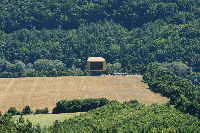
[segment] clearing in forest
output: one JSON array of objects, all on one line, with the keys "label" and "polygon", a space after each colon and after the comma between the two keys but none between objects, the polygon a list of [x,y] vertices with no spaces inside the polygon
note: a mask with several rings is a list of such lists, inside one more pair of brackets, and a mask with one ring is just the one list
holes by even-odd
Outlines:
[{"label": "clearing in forest", "polygon": [[153,93],[149,90],[144,82],[141,82],[141,78],[134,76],[64,76],[62,77],[37,77],[15,78],[0,78],[0,110],[3,114],[11,107],[16,107],[17,110],[21,111],[26,105],[30,105],[32,111],[34,111],[38,108],[43,109],[48,106],[49,110],[49,113],[51,113],[53,108],[56,107],[56,103],[60,100],[86,99],[87,98],[106,98],[109,100],[116,100],[122,102],[136,99],[139,103],[146,103],[147,106],[153,103],[157,103],[159,104],[166,103],[169,99],[158,94]]},{"label": "clearing in forest", "polygon": [[[78,112],[74,113],[69,113],[53,114],[40,114],[32,115],[34,114],[28,115],[23,115],[23,117],[26,123],[27,123],[27,119],[34,125],[35,125],[39,124],[41,127],[42,128],[46,127],[44,126],[49,126],[53,125],[53,123],[57,120],[61,121],[62,122],[67,119],[72,118],[70,117],[80,116],[78,115],[85,113],[83,112]],[[19,121],[19,118],[22,116],[18,115],[16,115],[12,117],[15,122]]]}]

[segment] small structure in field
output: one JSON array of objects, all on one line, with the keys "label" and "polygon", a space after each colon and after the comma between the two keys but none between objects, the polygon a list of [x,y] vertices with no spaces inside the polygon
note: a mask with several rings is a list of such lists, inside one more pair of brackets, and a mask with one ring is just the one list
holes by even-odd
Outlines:
[{"label": "small structure in field", "polygon": [[114,73],[113,76],[127,76],[129,74],[127,73]]},{"label": "small structure in field", "polygon": [[104,58],[100,57],[89,57],[87,61],[87,67],[88,71],[102,71],[106,70],[106,62]]}]

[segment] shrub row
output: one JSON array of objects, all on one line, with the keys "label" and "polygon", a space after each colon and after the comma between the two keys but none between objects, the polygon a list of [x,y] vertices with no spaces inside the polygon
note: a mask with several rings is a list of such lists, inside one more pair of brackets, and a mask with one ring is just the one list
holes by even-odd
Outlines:
[{"label": "shrub row", "polygon": [[[89,111],[89,110],[97,108],[105,105],[106,104],[110,103],[110,104],[114,102],[112,100],[111,102],[105,98],[94,99],[90,98],[90,99],[79,100],[75,99],[71,101],[63,100],[61,100],[56,103],[56,107],[54,108],[52,113],[54,114],[61,113],[65,113],[82,112]],[[17,115],[24,114],[22,115],[31,114],[34,112],[30,109],[30,106],[26,105],[25,108],[23,108],[22,112],[18,111],[17,111],[15,107],[10,107],[10,109],[5,113],[9,113],[13,115]],[[48,114],[49,110],[47,107],[44,109],[37,109],[35,110],[35,114]]]},{"label": "shrub row", "polygon": [[65,113],[82,112],[89,111],[89,110],[97,108],[103,106],[108,103],[111,102],[105,98],[94,99],[90,98],[91,99],[78,100],[74,99],[76,100],[69,101],[65,100],[61,100],[56,103],[56,107],[54,108],[52,113],[54,114],[61,113]]},{"label": "shrub row", "polygon": [[[32,114],[33,112],[28,104],[27,106],[26,104],[25,108],[23,108],[22,112],[18,111],[17,110],[15,107],[10,107],[9,110],[4,114],[18,115],[23,115],[21,114],[25,115],[28,114]],[[48,114],[49,109],[47,107],[44,109],[37,109],[35,110],[35,114]],[[0,112],[0,117],[1,115],[1,110]]]},{"label": "shrub row", "polygon": [[48,114],[49,110],[47,107],[44,109],[36,109],[35,114]]},{"label": "shrub row", "polygon": [[[61,100],[56,103],[56,107],[54,108],[52,113],[54,114],[61,113],[65,113],[82,112],[89,111],[89,110],[97,108],[105,105],[106,104],[110,103],[110,104],[114,102],[112,100],[111,102],[105,98],[94,99],[90,98],[91,99],[78,100],[74,99],[76,100],[69,101],[65,100]],[[19,115],[24,114],[22,115],[31,114],[34,112],[30,109],[30,106],[28,105],[26,105],[25,108],[23,108],[22,112],[18,111],[17,111],[15,107],[10,107],[6,114],[9,113],[12,115]],[[47,107],[44,109],[37,109],[35,110],[35,114],[48,114],[49,110]],[[1,117],[1,113],[0,111],[0,115]]]},{"label": "shrub row", "polygon": [[200,118],[200,86],[196,86],[189,81],[180,77],[177,77],[174,73],[163,67],[153,63],[152,63],[147,66],[148,67],[144,67],[141,69],[144,73],[143,74],[143,78],[146,83],[148,83],[149,88],[154,92],[159,93],[160,93],[164,96],[168,96],[166,97],[170,98],[170,103],[173,104],[174,104],[175,108],[176,108],[183,112],[188,113],[197,117]]}]

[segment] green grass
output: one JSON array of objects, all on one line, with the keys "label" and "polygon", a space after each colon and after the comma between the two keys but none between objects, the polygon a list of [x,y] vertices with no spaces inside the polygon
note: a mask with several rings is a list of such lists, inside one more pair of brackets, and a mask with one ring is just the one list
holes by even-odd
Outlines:
[{"label": "green grass", "polygon": [[[58,120],[62,122],[63,121],[72,117],[78,116],[82,113],[64,113],[60,114],[40,114],[32,115],[34,114],[30,115],[23,115],[24,120],[27,121],[27,119],[31,122],[32,122],[33,125],[40,124],[41,128],[43,128],[43,127],[52,125],[55,120]],[[13,116],[13,118],[15,121],[19,120],[20,115],[15,115],[17,116]]]}]

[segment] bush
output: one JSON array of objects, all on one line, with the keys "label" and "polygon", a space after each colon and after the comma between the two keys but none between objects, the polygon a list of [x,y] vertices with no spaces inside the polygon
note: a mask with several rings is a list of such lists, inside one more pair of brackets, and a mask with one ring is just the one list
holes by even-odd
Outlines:
[{"label": "bush", "polygon": [[29,105],[26,105],[25,108],[23,108],[22,114],[26,115],[24,114],[30,114],[34,112],[32,111],[31,110]]},{"label": "bush", "polygon": [[47,107],[44,109],[36,109],[35,114],[48,114],[49,109]]},{"label": "bush", "polygon": [[35,114],[41,114],[41,110],[43,109],[36,109],[35,112]]},{"label": "bush", "polygon": [[17,111],[15,107],[10,107],[8,111],[8,113],[11,113],[13,115],[17,115],[18,112]]},{"label": "bush", "polygon": [[23,113],[19,111],[18,110],[16,115],[21,115]]}]

